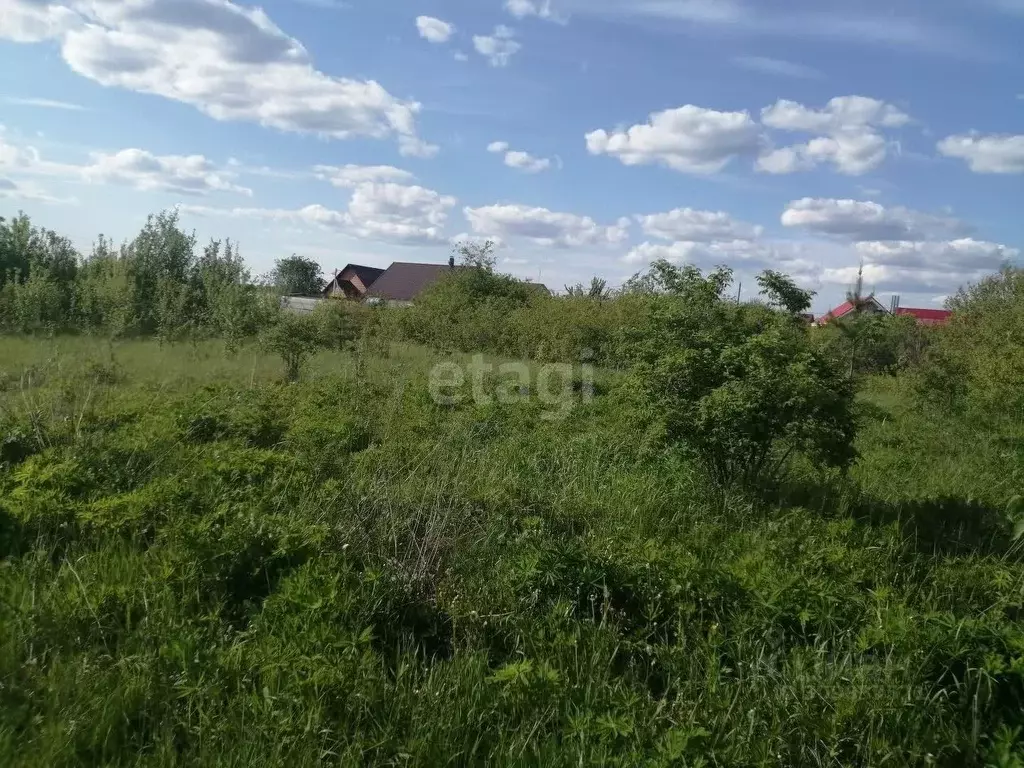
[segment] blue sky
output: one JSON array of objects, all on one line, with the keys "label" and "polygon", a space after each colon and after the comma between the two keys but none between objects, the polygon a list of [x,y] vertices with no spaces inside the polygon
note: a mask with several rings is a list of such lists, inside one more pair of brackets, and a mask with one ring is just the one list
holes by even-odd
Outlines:
[{"label": "blue sky", "polygon": [[499,241],[501,269],[557,287],[599,274],[616,285],[656,257],[708,267],[728,263],[748,285],[764,267],[787,271],[818,292],[818,312],[839,301],[862,261],[869,286],[925,307],[1010,260],[1020,263],[1024,240],[1024,0],[917,0],[849,2],[794,0],[271,0],[258,4],[222,0],[4,0],[0,14],[0,216],[24,210],[39,223],[67,234],[86,251],[98,233],[129,238],[150,212],[180,205],[182,220],[202,237],[233,238],[256,274],[293,252],[314,257],[328,272],[349,262],[442,261],[460,237]]}]

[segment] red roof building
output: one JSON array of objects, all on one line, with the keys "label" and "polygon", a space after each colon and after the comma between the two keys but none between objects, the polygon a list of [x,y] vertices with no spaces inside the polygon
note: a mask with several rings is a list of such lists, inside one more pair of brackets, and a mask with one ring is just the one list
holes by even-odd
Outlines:
[{"label": "red roof building", "polygon": [[929,309],[909,308],[899,307],[896,311],[896,316],[911,316],[915,318],[920,325],[944,325],[949,322],[953,314],[951,311],[942,309]]},{"label": "red roof building", "polygon": [[[819,319],[818,324],[823,325],[831,321],[848,315],[857,311],[854,303],[850,301],[846,301]],[[871,314],[887,314],[888,310],[872,296],[862,301],[861,304],[860,312]]]}]

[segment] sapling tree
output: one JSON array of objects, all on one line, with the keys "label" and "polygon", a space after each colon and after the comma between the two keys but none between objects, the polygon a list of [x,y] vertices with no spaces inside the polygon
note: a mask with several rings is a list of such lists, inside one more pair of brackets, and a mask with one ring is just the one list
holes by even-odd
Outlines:
[{"label": "sapling tree", "polygon": [[261,346],[268,352],[275,353],[281,357],[285,367],[285,377],[288,382],[298,381],[304,363],[322,344],[322,333],[316,319],[311,315],[301,315],[283,311],[279,315],[276,321],[263,331],[261,338]]}]

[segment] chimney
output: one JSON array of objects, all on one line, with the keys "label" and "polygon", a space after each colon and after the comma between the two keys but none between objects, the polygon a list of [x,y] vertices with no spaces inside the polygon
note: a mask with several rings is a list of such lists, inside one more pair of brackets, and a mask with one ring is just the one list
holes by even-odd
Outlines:
[{"label": "chimney", "polygon": [[456,257],[452,256],[449,259],[448,264],[449,268],[454,268],[455,266],[455,258]]}]

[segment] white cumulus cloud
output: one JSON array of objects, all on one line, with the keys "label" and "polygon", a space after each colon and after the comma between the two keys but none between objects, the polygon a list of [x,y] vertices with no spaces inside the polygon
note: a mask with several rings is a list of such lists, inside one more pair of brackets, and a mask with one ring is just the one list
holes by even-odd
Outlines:
[{"label": "white cumulus cloud", "polygon": [[79,171],[85,180],[94,183],[112,183],[130,186],[143,191],[160,190],[192,195],[200,195],[216,191],[233,192],[251,196],[251,190],[230,182],[230,174],[218,170],[211,161],[200,155],[181,156],[177,155],[158,156],[142,149],[126,149],[112,154],[92,153],[91,163],[80,167]]},{"label": "white cumulus cloud", "polygon": [[521,48],[521,44],[514,39],[515,31],[504,25],[498,25],[492,34],[487,36],[477,35],[473,37],[474,48],[476,52],[485,57],[492,67],[504,67],[508,65],[511,59]]},{"label": "white cumulus cloud", "polygon": [[783,131],[825,134],[806,143],[775,149],[762,154],[755,167],[758,171],[774,174],[786,174],[811,169],[821,164],[830,163],[841,173],[848,175],[861,175],[875,169],[883,163],[887,155],[888,143],[880,133],[880,129],[901,127],[910,123],[910,117],[896,107],[879,100],[861,96],[834,97],[823,109],[813,109],[793,101],[781,100],[761,111],[764,126]]},{"label": "white cumulus cloud", "polygon": [[498,237],[505,241],[517,238],[523,238],[538,245],[564,248],[584,246],[614,245],[623,242],[628,236],[630,220],[622,218],[615,225],[600,225],[590,217],[551,211],[545,208],[510,204],[463,209],[473,233],[487,237]]},{"label": "white cumulus cloud", "polygon": [[682,107],[652,114],[648,123],[635,125],[624,131],[596,130],[586,135],[587,150],[594,155],[606,154],[617,158],[625,165],[660,164],[681,172],[697,174],[712,174],[720,171],[737,155],[752,153],[757,150],[760,132],[758,125],[747,112],[721,112],[692,105]]},{"label": "white cumulus cloud", "polygon": [[375,166],[364,166],[353,164],[349,164],[340,167],[325,165],[314,166],[314,172],[318,178],[329,182],[335,186],[343,188],[353,188],[363,183],[370,182],[383,182],[406,183],[416,179],[413,174],[405,170],[392,166],[381,165]]},{"label": "white cumulus cloud", "polygon": [[135,148],[122,149],[116,152],[92,152],[88,163],[63,163],[44,159],[35,147],[13,145],[0,134],[0,168],[12,175],[58,177],[65,180],[99,184],[113,184],[129,186],[142,191],[164,191],[190,195],[202,195],[214,192],[228,192],[251,196],[251,190],[235,183],[237,172],[228,168],[218,168],[213,162],[201,155],[157,155],[146,150]]},{"label": "white cumulus cloud", "polygon": [[511,150],[509,143],[502,141],[494,141],[488,145],[487,152],[504,155],[504,165],[528,173],[538,173],[551,168],[553,164],[552,160],[547,158],[538,158],[525,151]]},{"label": "white cumulus cloud", "polygon": [[[865,282],[874,289],[914,293],[934,292],[938,290],[951,292],[966,284],[979,281],[1006,262],[1018,256],[1019,250],[1000,244],[967,238],[954,240],[918,242],[912,241],[866,242],[856,244],[862,262]],[[856,281],[859,266],[844,266],[824,270],[822,277],[825,282],[848,285]]]},{"label": "white cumulus cloud", "polygon": [[888,144],[883,137],[869,130],[840,133],[833,137],[816,138],[805,144],[785,147],[767,152],[757,159],[756,170],[777,175],[812,169],[820,164],[830,162],[842,173],[853,176],[862,175],[880,166],[887,155]]},{"label": "white cumulus cloud", "polygon": [[1024,173],[1024,135],[984,135],[974,133],[947,137],[938,143],[938,151],[945,156],[965,160],[972,171],[976,173],[993,174],[1009,174]]},{"label": "white cumulus cloud", "polygon": [[968,228],[963,223],[955,218],[932,215],[900,207],[887,208],[875,202],[844,199],[803,198],[789,203],[781,217],[781,222],[785,227],[801,228],[811,232],[841,237],[853,241],[902,240],[927,240],[966,234]]},{"label": "white cumulus cloud", "polygon": [[645,234],[659,239],[708,243],[714,241],[748,241],[756,239],[761,236],[764,228],[736,220],[727,213],[680,208],[664,213],[637,216],[636,218]]},{"label": "white cumulus cloud", "polygon": [[21,41],[56,38],[62,56],[73,71],[100,84],[151,94],[188,104],[221,121],[251,121],[275,129],[341,139],[357,136],[380,138],[398,136],[418,150],[415,119],[421,105],[395,97],[376,81],[336,77],[318,70],[302,44],[282,31],[263,10],[223,0],[133,0],[124,3],[117,0],[5,0],[0,17],[0,37]]},{"label": "white cumulus cloud", "polygon": [[417,29],[421,37],[429,42],[437,44],[442,44],[447,42],[451,38],[455,31],[454,25],[436,18],[428,16],[419,16],[416,20]]},{"label": "white cumulus cloud", "polygon": [[505,5],[506,11],[513,16],[520,19],[531,16],[535,16],[544,19],[551,19],[555,18],[551,0],[506,0]]},{"label": "white cumulus cloud", "polygon": [[335,210],[317,203],[297,209],[261,208],[216,208],[201,206],[182,206],[182,210],[200,215],[214,215],[296,223],[331,229],[351,236],[402,245],[423,245],[443,243],[447,240],[444,231],[450,209],[457,203],[456,199],[422,187],[385,182],[364,182],[355,186],[350,201],[344,210]]},{"label": "white cumulus cloud", "polygon": [[832,98],[822,110],[816,110],[790,100],[780,100],[773,105],[762,110],[762,122],[768,127],[781,130],[832,135],[838,132],[873,126],[891,128],[902,127],[910,122],[910,117],[894,106],[875,99],[861,96],[848,96]]},{"label": "white cumulus cloud", "polygon": [[527,173],[538,173],[551,168],[553,162],[548,158],[537,158],[524,151],[510,151],[505,154],[504,163],[509,167],[521,170]]}]

